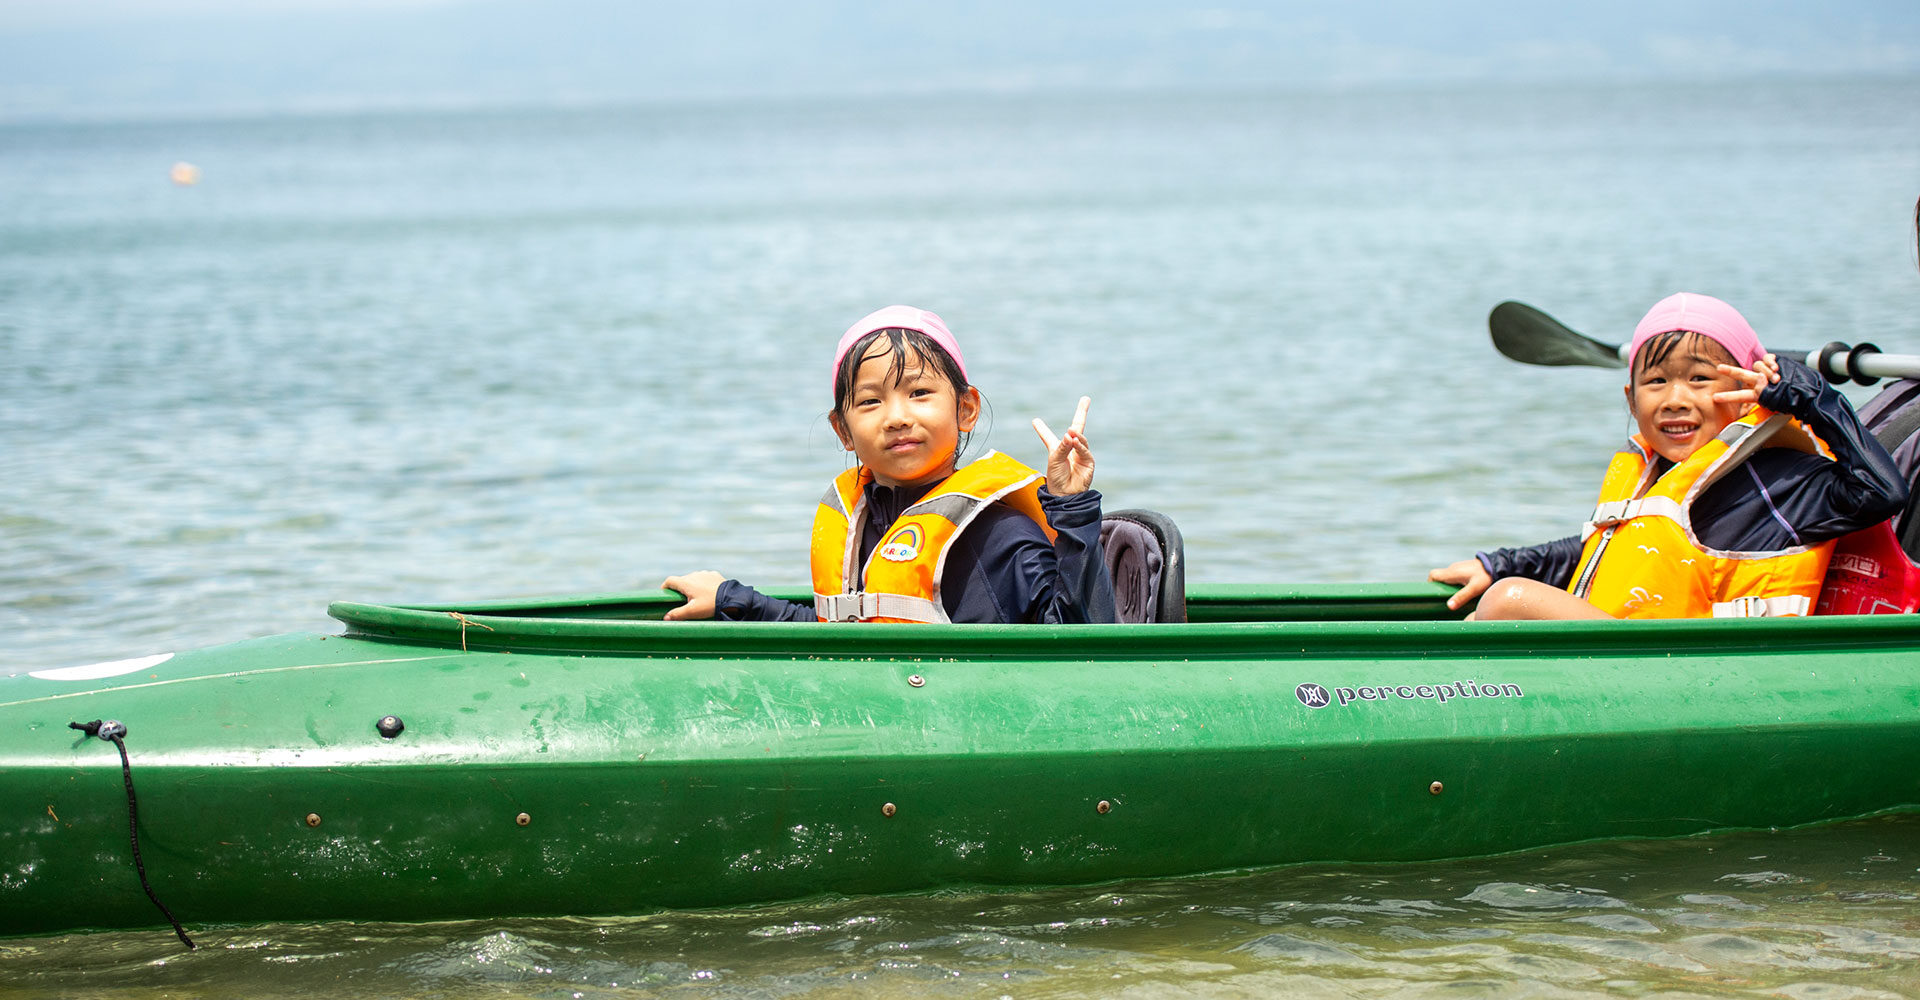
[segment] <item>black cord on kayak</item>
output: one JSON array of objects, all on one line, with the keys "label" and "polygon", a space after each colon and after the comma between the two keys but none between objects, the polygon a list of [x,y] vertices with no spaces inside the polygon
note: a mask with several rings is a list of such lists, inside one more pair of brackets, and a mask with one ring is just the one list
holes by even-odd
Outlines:
[{"label": "black cord on kayak", "polygon": [[114,720],[96,720],[86,723],[70,722],[68,727],[113,743],[119,751],[129,808],[129,836],[133,859],[141,885],[147,896],[168,920],[178,937],[189,950],[197,948],[179,922],[159,899],[150,885],[144,866],[137,836],[137,801],[131,776],[130,761],[123,741],[127,731],[126,725]]}]

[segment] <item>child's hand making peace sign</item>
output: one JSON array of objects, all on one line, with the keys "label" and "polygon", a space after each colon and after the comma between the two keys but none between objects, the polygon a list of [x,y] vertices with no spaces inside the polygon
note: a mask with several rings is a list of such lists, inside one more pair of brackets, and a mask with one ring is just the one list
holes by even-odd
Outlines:
[{"label": "child's hand making peace sign", "polygon": [[1033,418],[1033,427],[1048,451],[1046,487],[1054,496],[1065,496],[1083,492],[1090,488],[1094,471],[1094,460],[1084,432],[1091,397],[1083,396],[1079,401],[1075,415],[1064,437],[1056,437],[1042,418]]},{"label": "child's hand making peace sign", "polygon": [[1740,384],[1740,388],[1713,393],[1714,402],[1743,405],[1753,405],[1758,403],[1759,395],[1769,384],[1779,382],[1781,378],[1778,362],[1774,354],[1768,353],[1755,362],[1752,369],[1741,368],[1735,365],[1721,364],[1716,366],[1721,373],[1732,378]]}]

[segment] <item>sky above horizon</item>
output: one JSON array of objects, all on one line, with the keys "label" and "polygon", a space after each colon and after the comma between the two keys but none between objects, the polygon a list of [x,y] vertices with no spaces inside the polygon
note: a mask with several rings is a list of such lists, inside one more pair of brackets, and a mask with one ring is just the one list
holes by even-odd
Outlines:
[{"label": "sky above horizon", "polygon": [[713,0],[697,5],[643,0],[104,0],[70,5],[0,0],[0,118],[371,108],[556,105],[749,97],[1175,89],[1357,88],[1473,83],[1696,80],[1791,76],[1920,75],[1920,2],[1869,0],[1816,5],[1780,0],[1633,0],[1583,7],[1507,0],[1450,5],[1417,0],[1302,0],[1195,7],[1161,0],[961,0],[939,5],[883,5],[857,0]]}]

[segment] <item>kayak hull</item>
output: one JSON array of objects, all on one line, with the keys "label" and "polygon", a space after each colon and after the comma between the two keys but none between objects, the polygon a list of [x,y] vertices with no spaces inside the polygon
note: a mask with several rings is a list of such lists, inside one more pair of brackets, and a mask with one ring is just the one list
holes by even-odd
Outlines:
[{"label": "kayak hull", "polygon": [[[334,607],[348,634],[280,636],[197,651],[113,677],[0,675],[0,935],[160,924],[134,873],[121,760],[114,746],[66,727],[101,717],[121,720],[138,803],[139,848],[154,890],[186,924],[615,914],[965,885],[1074,884],[1302,862],[1395,862],[1482,855],[1585,840],[1804,825],[1920,806],[1920,636],[1909,615],[1827,621],[1482,624],[1443,620],[1436,592],[1418,587],[1201,590],[1191,602],[1200,623],[1176,626],[938,627],[659,623],[666,598],[630,597],[448,608]],[[405,726],[389,738],[378,724],[391,715]]]}]

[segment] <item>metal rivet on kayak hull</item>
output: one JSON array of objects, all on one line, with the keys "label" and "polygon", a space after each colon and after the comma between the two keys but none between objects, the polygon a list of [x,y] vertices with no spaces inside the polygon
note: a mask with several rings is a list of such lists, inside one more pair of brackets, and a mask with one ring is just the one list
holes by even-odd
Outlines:
[{"label": "metal rivet on kayak hull", "polygon": [[1111,801],[1102,799],[1096,805],[1096,812],[1103,815],[1109,813],[1112,808]]},{"label": "metal rivet on kayak hull", "polygon": [[909,685],[916,688],[922,687],[925,682],[924,676],[915,673],[908,678]]},{"label": "metal rivet on kayak hull", "polygon": [[376,729],[382,737],[390,740],[398,736],[405,728],[404,722],[398,717],[394,715],[387,715],[376,722]]},{"label": "metal rivet on kayak hull", "polygon": [[1444,787],[1442,782],[1438,781],[1433,781],[1429,787],[1430,794],[1437,796],[1443,793]]},{"label": "metal rivet on kayak hull", "polygon": [[880,808],[884,817],[892,817],[897,813],[897,808],[895,804],[891,802],[887,802]]},{"label": "metal rivet on kayak hull", "polygon": [[319,814],[315,813],[308,813],[305,818],[306,824],[310,827],[317,827],[321,824],[322,820]]},{"label": "metal rivet on kayak hull", "polygon": [[530,814],[523,812],[516,815],[515,821],[518,825],[523,827],[529,825],[530,821]]}]

